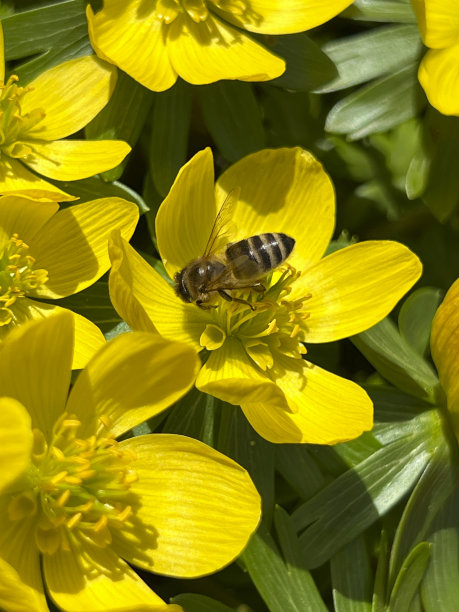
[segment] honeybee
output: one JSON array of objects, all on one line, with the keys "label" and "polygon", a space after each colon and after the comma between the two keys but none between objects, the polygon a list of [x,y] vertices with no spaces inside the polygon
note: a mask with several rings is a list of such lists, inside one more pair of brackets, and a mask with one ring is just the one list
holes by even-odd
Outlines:
[{"label": "honeybee", "polygon": [[263,233],[232,243],[228,243],[219,254],[218,243],[220,243],[230,219],[232,207],[239,197],[240,189],[238,188],[229,192],[219,211],[213,226],[203,256],[193,260],[174,276],[175,292],[184,302],[195,303],[199,308],[207,309],[215,306],[208,305],[213,293],[217,293],[226,300],[244,303],[255,309],[249,301],[231,295],[228,291],[249,288],[259,292],[265,292],[261,279],[284,262],[290,256],[296,241],[285,233]]}]

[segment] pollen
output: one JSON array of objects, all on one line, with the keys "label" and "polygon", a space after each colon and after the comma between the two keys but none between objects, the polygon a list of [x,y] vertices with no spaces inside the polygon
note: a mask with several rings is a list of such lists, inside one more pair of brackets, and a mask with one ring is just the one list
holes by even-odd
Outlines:
[{"label": "pollen", "polygon": [[35,260],[30,254],[28,245],[20,239],[17,234],[14,234],[6,243],[0,255],[0,326],[7,325],[15,321],[15,303],[33,292],[48,282],[48,274],[45,269],[35,269]]},{"label": "pollen", "polygon": [[306,309],[307,302],[311,297],[310,292],[300,298],[291,299],[292,288],[301,274],[289,265],[285,265],[283,271],[276,271],[264,284],[269,287],[264,294],[252,291],[239,295],[234,295],[239,301],[222,301],[214,308],[208,311],[213,323],[207,324],[200,341],[201,345],[208,350],[215,350],[221,348],[228,337],[237,338],[254,364],[267,373],[275,366],[276,362],[282,355],[299,359],[307,352],[304,343],[306,335],[306,324],[309,314]]},{"label": "pollen", "polygon": [[126,525],[133,513],[133,496],[128,492],[131,486],[138,478],[132,467],[135,457],[132,452],[123,450],[112,436],[106,432],[103,422],[110,422],[108,417],[101,419],[98,434],[89,438],[77,437],[83,425],[74,415],[63,415],[55,425],[51,440],[48,444],[42,432],[34,430],[34,450],[28,478],[28,488],[11,499],[8,509],[9,516],[12,522],[35,516],[35,543],[42,554],[52,554],[59,550],[68,550],[72,541],[90,540],[98,546],[104,547],[111,543],[113,531]]}]

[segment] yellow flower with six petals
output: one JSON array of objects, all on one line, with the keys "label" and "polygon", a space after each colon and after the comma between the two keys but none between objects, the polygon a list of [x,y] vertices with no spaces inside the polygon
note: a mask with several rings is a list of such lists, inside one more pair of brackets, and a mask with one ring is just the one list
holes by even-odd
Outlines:
[{"label": "yellow flower with six petals", "polygon": [[425,45],[430,48],[422,59],[419,69],[418,77],[431,105],[445,115],[454,115],[459,116],[459,3],[455,0],[411,0],[416,15],[421,36]]},{"label": "yellow flower with six petals", "polygon": [[244,158],[225,171],[214,186],[212,153],[207,149],[197,154],[182,168],[157,214],[156,225],[158,248],[170,278],[192,260],[202,255],[219,206],[232,189],[240,187],[240,198],[234,210],[234,229],[227,243],[265,232],[282,232],[297,240],[288,268],[277,270],[265,282],[266,294],[244,293],[255,307],[219,299],[215,308],[204,310],[180,300],[170,285],[118,236],[114,235],[110,247],[112,266],[109,283],[111,299],[118,312],[133,329],[151,330],[207,351],[206,358],[195,383],[199,389],[241,407],[255,430],[271,442],[303,442],[329,444],[353,438],[372,427],[372,402],[360,386],[324,370],[303,359],[307,344],[335,341],[358,333],[381,321],[419,277],[422,267],[417,257],[405,246],[393,241],[370,241],[350,246],[322,258],[333,234],[335,218],[335,198],[331,180],[311,153],[298,148],[260,151]]},{"label": "yellow flower with six petals", "polygon": [[8,610],[17,600],[14,585],[21,581],[31,610],[47,610],[43,587],[57,606],[64,610],[181,610],[180,606],[168,606],[134,572],[131,565],[156,573],[178,577],[197,577],[216,571],[233,560],[241,552],[260,519],[260,498],[247,472],[235,462],[197,440],[177,435],[153,434],[118,440],[119,435],[160,412],[184,394],[192,386],[198,367],[196,352],[189,346],[141,332],[123,334],[105,346],[90,362],[69,392],[72,355],[72,318],[67,312],[40,322],[34,322],[14,332],[0,348],[0,394],[29,411],[34,441],[26,470],[0,494],[0,566],[9,570],[0,587],[0,608]]},{"label": "yellow flower with six petals", "polygon": [[18,77],[12,74],[5,83],[5,68],[2,31],[0,23],[0,195],[14,194],[45,201],[66,201],[76,199],[34,173],[60,181],[71,181],[89,177],[112,168],[119,164],[130,151],[129,145],[122,141],[113,141],[62,140],[87,125],[108,102],[116,82],[116,69],[95,56],[83,57],[65,62],[41,74],[25,87],[18,87]]},{"label": "yellow flower with six petals", "polygon": [[[30,319],[47,317],[61,311],[61,307],[43,300],[54,300],[75,294],[91,285],[108,270],[110,263],[106,244],[112,230],[118,229],[127,241],[132,236],[139,217],[138,208],[134,203],[115,197],[104,198],[74,205],[61,210],[56,202],[39,202],[15,196],[0,197],[0,340],[4,340],[14,327],[22,325]],[[98,347],[106,342],[98,327],[83,316],[73,313],[76,333],[74,367],[82,368]]]},{"label": "yellow flower with six petals", "polygon": [[193,84],[207,84],[223,79],[236,79],[246,81],[266,81],[280,76],[285,71],[285,62],[252,39],[246,32],[265,34],[285,34],[304,31],[326,22],[350,5],[353,0],[285,0],[281,3],[270,0],[154,0],[148,3],[141,0],[105,0],[103,9],[95,15],[88,4],[87,13],[91,43],[100,57],[115,64],[147,88],[156,91],[166,90],[174,84],[178,76]]},{"label": "yellow flower with six petals", "polygon": [[440,381],[446,396],[448,410],[450,414],[453,428],[455,435],[459,440],[459,279],[457,279],[450,288],[438,309],[433,320],[431,335],[431,353],[438,371]]}]

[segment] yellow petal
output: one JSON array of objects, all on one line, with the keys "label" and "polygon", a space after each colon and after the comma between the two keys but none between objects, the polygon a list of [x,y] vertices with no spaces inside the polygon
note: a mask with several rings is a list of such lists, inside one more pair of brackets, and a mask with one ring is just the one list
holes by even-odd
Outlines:
[{"label": "yellow petal", "polygon": [[233,218],[236,230],[230,240],[234,241],[264,232],[283,232],[297,240],[294,250],[288,262],[300,271],[318,261],[325,251],[333,234],[335,219],[335,198],[333,186],[322,166],[308,151],[298,148],[267,149],[248,155],[228,168],[218,179],[216,189],[216,200],[221,203],[228,192],[237,187],[241,188],[239,202],[235,208]]},{"label": "yellow petal", "polygon": [[454,115],[459,116],[459,43],[445,49],[437,50],[429,50],[425,55],[420,64],[418,75],[419,80],[424,90],[431,105],[445,115]]},{"label": "yellow petal", "polygon": [[[139,477],[131,490],[142,500],[136,516],[149,528],[150,536],[142,538],[142,547],[129,546],[119,550],[129,562],[162,574],[178,577],[196,577],[211,573],[230,563],[242,551],[260,519],[260,498],[247,472],[235,462],[197,440],[177,435],[148,435],[131,438],[120,445],[133,450],[137,458],[135,468]],[[114,544],[124,545],[118,538]],[[156,536],[151,536],[151,528]]]},{"label": "yellow petal", "polygon": [[124,238],[129,239],[133,234],[139,215],[137,206],[133,203],[117,197],[108,197],[76,205],[60,211],[51,218],[29,244],[31,252],[36,261],[34,266],[38,269],[47,269],[49,277],[45,287],[39,288],[33,293],[34,297],[57,298],[71,295],[91,285],[107,271],[110,265],[108,250],[108,240],[112,230],[119,229]]},{"label": "yellow petal", "polygon": [[313,28],[326,22],[341,12],[351,4],[354,0],[285,0],[281,2],[277,0],[250,0],[250,9],[245,13],[238,15],[216,9],[219,14],[226,20],[231,22],[238,26],[250,31],[268,34],[284,34],[304,31]]},{"label": "yellow petal", "polygon": [[187,343],[197,350],[201,349],[199,339],[208,321],[209,314],[190,304],[186,304],[179,299],[172,288],[132,247],[113,232],[112,239],[109,248],[112,265],[109,281],[110,296],[113,304],[118,313],[133,329],[149,331],[157,330],[160,334],[168,338]]},{"label": "yellow petal", "polygon": [[431,352],[438,371],[440,380],[447,397],[448,408],[451,414],[455,433],[459,438],[459,280],[455,280],[438,309],[432,323],[431,340]]},{"label": "yellow petal", "polygon": [[303,360],[285,360],[285,372],[283,376],[276,378],[276,383],[283,391],[291,404],[295,404],[296,410],[290,413],[283,410],[267,409],[263,402],[243,403],[241,408],[254,429],[267,440],[276,443],[295,443],[332,444],[356,438],[363,432],[371,429],[373,424],[373,404],[364,390],[353,382],[337,376]]},{"label": "yellow petal", "polygon": [[18,196],[5,196],[0,198],[0,250],[4,247],[5,243],[11,238],[14,233],[17,233],[19,238],[27,244],[32,240],[44,224],[56,213],[59,208],[58,204],[54,202],[38,202]]},{"label": "yellow petal", "polygon": [[438,49],[453,45],[457,42],[459,35],[459,8],[456,0],[411,0],[422,38],[427,47]]},{"label": "yellow petal", "polygon": [[306,322],[307,327],[306,342],[330,342],[362,332],[382,320],[421,276],[422,266],[417,256],[402,244],[390,241],[366,241],[340,250],[326,257],[315,266],[305,271],[295,285],[292,295],[310,293],[312,297],[304,302],[304,308],[310,315]]},{"label": "yellow petal", "polygon": [[73,352],[73,321],[70,313],[63,313],[13,329],[0,347],[0,395],[14,398],[26,407],[31,417],[33,428],[39,428],[46,435],[50,436],[54,423],[64,409],[69,387]]},{"label": "yellow petal", "polygon": [[0,491],[22,473],[29,463],[33,440],[32,435],[30,416],[26,409],[21,403],[14,399],[9,397],[0,397]]},{"label": "yellow petal", "polygon": [[32,148],[33,152],[26,162],[29,167],[38,173],[53,179],[61,181],[69,181],[83,179],[108,170],[119,164],[131,150],[130,146],[125,142],[116,140],[100,140],[96,141],[76,140],[60,140],[47,143],[32,141],[26,143]]},{"label": "yellow petal", "polygon": [[0,21],[0,80],[1,84],[3,84],[5,80],[5,68],[4,47],[4,42],[3,29]]},{"label": "yellow petal", "polygon": [[77,198],[63,191],[32,173],[21,163],[15,159],[8,159],[3,157],[0,166],[0,193],[4,195],[16,195],[32,199],[38,201],[45,201],[60,202],[76,200]]},{"label": "yellow petal", "polygon": [[36,592],[23,581],[15,568],[0,558],[0,607],[7,612],[48,612],[48,608],[43,594],[38,598]]},{"label": "yellow petal", "polygon": [[[36,518],[26,518],[21,520],[11,521],[8,515],[7,506],[3,501],[0,513],[0,523],[3,527],[0,531],[0,608],[8,612],[49,612],[43,590],[39,554],[33,543]],[[9,599],[12,589],[14,589],[13,600]]]},{"label": "yellow petal", "polygon": [[156,218],[156,233],[159,252],[168,273],[172,278],[176,272],[184,267],[193,259],[203,254],[214,222],[217,211],[214,195],[214,173],[212,152],[210,148],[206,148],[193,156],[180,170],[167,196],[159,208]]},{"label": "yellow petal", "polygon": [[95,431],[88,422],[93,416],[107,416],[111,424],[109,432],[117,436],[159,413],[176,401],[190,389],[194,382],[200,365],[196,352],[190,347],[182,343],[167,340],[156,334],[145,332],[132,332],[119,336],[107,344],[94,358],[79,376],[70,396],[67,410],[81,418],[88,428],[81,436],[90,435]]},{"label": "yellow petal", "polygon": [[71,135],[84,127],[102,110],[109,100],[116,83],[116,68],[94,56],[87,56],[74,59],[60,64],[42,73],[28,85],[31,90],[25,95],[21,104],[22,113],[27,113],[37,108],[42,108],[46,115],[28,134],[33,138],[47,140],[56,140]]},{"label": "yellow petal", "polygon": [[280,76],[285,70],[285,61],[270,52],[245,34],[226,24],[215,16],[209,16],[204,22],[196,23],[186,15],[179,15],[167,29],[167,48],[173,67],[182,78],[190,83],[197,85],[212,83],[222,79],[236,79],[246,81],[266,81]]},{"label": "yellow petal", "polygon": [[104,3],[104,8],[95,15],[88,4],[87,13],[89,32],[91,43],[97,54],[115,64],[144,86],[154,91],[162,91],[167,89],[175,83],[177,75],[170,62],[165,42],[164,25],[156,18],[154,3],[149,7],[141,0],[111,0]]},{"label": "yellow petal", "polygon": [[[110,549],[97,547],[88,543],[81,539],[79,543],[79,550],[74,543],[71,551],[59,551],[52,555],[45,555],[43,559],[43,568],[47,588],[54,602],[65,612],[80,612],[85,609],[93,612],[122,611],[182,612],[180,606],[169,606],[152,591],[131,568]],[[95,571],[96,566],[103,571]]]},{"label": "yellow petal", "polygon": [[81,315],[55,305],[43,302],[39,302],[26,298],[27,299],[17,300],[14,306],[14,322],[7,326],[0,327],[0,339],[5,339],[15,327],[22,326],[30,321],[38,321],[56,314],[60,312],[67,312],[71,314],[75,331],[74,352],[73,351],[72,369],[79,369],[83,368],[96,351],[105,344],[105,339],[99,328],[92,322]]},{"label": "yellow petal", "polygon": [[280,410],[289,410],[289,406],[283,393],[247,356],[238,339],[228,338],[222,348],[211,352],[209,358],[201,369],[196,382],[197,388],[224,401],[237,405],[247,402],[262,402],[267,412],[273,408]]}]

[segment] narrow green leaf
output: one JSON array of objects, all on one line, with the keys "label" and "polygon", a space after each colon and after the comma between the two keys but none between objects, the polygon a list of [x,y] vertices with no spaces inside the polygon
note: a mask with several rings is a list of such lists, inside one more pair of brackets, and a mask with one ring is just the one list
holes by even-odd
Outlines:
[{"label": "narrow green leaf", "polygon": [[192,94],[193,89],[190,85],[179,79],[173,87],[166,91],[155,94],[155,101],[152,119],[152,127],[149,154],[150,173],[155,187],[161,196],[166,196],[179,170],[186,160],[191,116]]},{"label": "narrow green leaf", "polygon": [[219,451],[232,458],[248,470],[262,498],[263,506],[263,516],[266,524],[270,524],[274,505],[274,455],[276,446],[266,441],[257,434],[250,425],[239,407],[230,405],[219,401],[218,413],[219,423],[216,447]]},{"label": "narrow green leaf", "polygon": [[22,86],[44,71],[56,65],[73,58],[92,54],[93,50],[89,42],[84,0],[67,0],[50,6],[43,6],[15,14],[2,19],[5,43],[5,56],[6,60],[25,58],[37,55],[14,69],[20,78]]},{"label": "narrow green leaf", "polygon": [[385,22],[416,23],[416,19],[409,1],[405,0],[355,0],[352,6],[341,14],[342,17],[346,17],[351,19],[368,21]]},{"label": "narrow green leaf", "polygon": [[416,115],[425,103],[425,97],[417,80],[417,64],[412,63],[391,74],[375,81],[363,87],[340,100],[331,110],[328,114],[325,127],[327,131],[342,134],[347,134],[351,140],[359,139],[370,134],[387,130]]},{"label": "narrow green leaf", "polygon": [[399,328],[401,337],[421,356],[427,356],[430,344],[430,333],[432,321],[441,299],[441,290],[425,287],[416,291],[407,298],[401,307],[398,319]]},{"label": "narrow green leaf", "polygon": [[[126,141],[133,147],[136,143],[143,128],[153,100],[153,94],[125,73],[119,70],[116,86],[108,103],[102,110],[85,128],[85,134],[88,139],[116,139]],[[108,181],[116,180],[120,177],[129,158],[129,156],[117,167],[102,173],[103,178]]]},{"label": "narrow green leaf", "polygon": [[406,612],[413,609],[413,601],[417,596],[417,591],[426,571],[429,560],[431,544],[427,542],[421,542],[413,549],[404,562],[399,574],[390,598],[388,612]]},{"label": "narrow green leaf", "polygon": [[351,541],[392,508],[413,486],[425,467],[430,455],[429,440],[426,434],[426,417],[416,419],[416,425],[412,423],[413,433],[379,450],[356,467],[340,476],[311,499],[299,507],[292,515],[297,532],[301,531],[300,542],[307,567],[312,568],[320,566],[342,547]]},{"label": "narrow green leaf", "polygon": [[318,89],[336,77],[339,73],[333,62],[310,37],[303,33],[276,36],[270,49],[286,60],[286,72],[269,83],[288,89],[300,91],[310,91]]},{"label": "narrow green leaf", "polygon": [[326,612],[327,608],[324,603],[320,594],[310,573],[302,564],[301,553],[297,536],[290,517],[284,509],[277,505],[274,516],[276,531],[291,584],[291,588],[295,590],[295,595],[298,600],[304,602],[304,609],[316,612]]},{"label": "narrow green leaf", "polygon": [[331,558],[331,574],[335,612],[371,612],[372,584],[372,571],[370,559],[365,541],[362,536],[351,542]]},{"label": "narrow green leaf", "polygon": [[193,388],[190,392],[177,403],[170,411],[163,427],[163,433],[169,433],[180,434],[201,440],[213,447],[214,445],[215,415],[218,400]]},{"label": "narrow green leaf", "polygon": [[372,29],[344,38],[330,41],[324,45],[322,49],[338,68],[338,77],[316,89],[316,93],[324,93],[344,89],[390,73],[417,60],[422,46],[418,28],[414,25],[396,25]]},{"label": "narrow green leaf", "polygon": [[[314,591],[314,606],[320,599],[316,595],[311,579],[304,580],[308,573],[304,570],[297,568],[292,576],[292,566],[285,564],[273,539],[263,523],[251,540],[241,557],[258,591],[264,600],[270,612],[300,612],[313,611],[322,612],[322,608],[314,608],[313,602],[308,601],[309,597],[305,600],[304,591],[308,594]],[[305,587],[298,591],[298,580],[304,583]]]},{"label": "narrow green leaf", "polygon": [[377,564],[374,583],[374,589],[372,603],[372,612],[386,612],[387,575],[388,574],[389,554],[389,549],[387,533],[385,530],[382,530],[379,544],[379,548]]},{"label": "narrow green leaf", "polygon": [[433,401],[438,383],[438,379],[429,364],[402,338],[393,322],[389,318],[385,319],[370,329],[350,338],[354,344],[383,377],[400,389],[422,399]]},{"label": "narrow green leaf", "polygon": [[216,83],[199,87],[198,92],[205,121],[209,131],[221,153],[228,161],[233,162],[250,153],[262,149],[265,145],[265,135],[260,110],[251,84],[235,81],[221,81]]},{"label": "narrow green leaf", "polygon": [[322,473],[305,445],[298,445],[290,444],[276,446],[276,467],[284,478],[299,495],[302,499],[306,500],[310,498],[324,486],[326,482]]},{"label": "narrow green leaf", "polygon": [[457,612],[459,599],[459,528],[458,524],[459,508],[459,487],[457,487],[437,516],[432,524],[429,539],[432,544],[431,555],[431,560],[426,572],[421,589],[423,606],[426,612]]},{"label": "narrow green leaf", "polygon": [[224,604],[204,595],[189,593],[185,594],[181,594],[170,599],[170,603],[182,606],[184,612],[234,612],[235,609],[229,607]]}]

